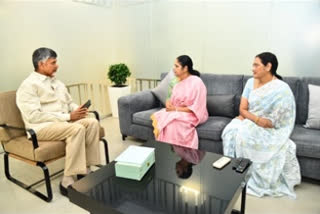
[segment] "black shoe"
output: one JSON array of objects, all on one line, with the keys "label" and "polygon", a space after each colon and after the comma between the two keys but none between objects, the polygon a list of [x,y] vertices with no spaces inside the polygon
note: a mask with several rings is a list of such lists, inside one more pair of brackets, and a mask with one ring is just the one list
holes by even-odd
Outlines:
[{"label": "black shoe", "polygon": [[86,176],[87,175],[79,174],[77,176],[77,180],[79,180]]},{"label": "black shoe", "polygon": [[64,187],[60,181],[59,189],[60,187],[60,193],[64,196],[68,197],[68,193],[67,188]]}]

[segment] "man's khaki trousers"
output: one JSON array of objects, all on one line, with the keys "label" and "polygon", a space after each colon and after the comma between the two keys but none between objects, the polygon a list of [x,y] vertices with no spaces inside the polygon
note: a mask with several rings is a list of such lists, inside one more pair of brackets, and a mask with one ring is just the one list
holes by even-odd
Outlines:
[{"label": "man's khaki trousers", "polygon": [[66,153],[64,175],[66,176],[70,176],[78,174],[86,174],[87,170],[87,166],[95,165],[100,164],[99,139],[99,133],[100,127],[99,123],[96,119],[92,118],[86,118],[73,122],[56,122],[48,126],[43,128],[37,132],[37,137],[39,140],[56,141],[65,141],[66,145]]}]

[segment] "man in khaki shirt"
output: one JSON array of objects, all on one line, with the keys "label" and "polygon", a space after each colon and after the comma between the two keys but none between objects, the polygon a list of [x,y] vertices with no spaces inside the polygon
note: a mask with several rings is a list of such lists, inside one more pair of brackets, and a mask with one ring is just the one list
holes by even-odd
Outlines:
[{"label": "man in khaki shirt", "polygon": [[26,128],[31,128],[36,132],[38,140],[46,140],[51,141],[62,140],[66,142],[66,152],[64,176],[60,185],[60,190],[63,195],[67,194],[66,188],[74,182],[74,175],[90,173],[90,166],[100,164],[99,141],[99,124],[97,120],[92,118],[86,118],[88,111],[86,108],[82,108],[72,102],[71,97],[63,83],[55,78],[55,74],[58,68],[56,52],[48,48],[39,48],[33,52],[32,58],[35,71],[30,74],[22,83],[17,91],[17,105],[21,112]]}]

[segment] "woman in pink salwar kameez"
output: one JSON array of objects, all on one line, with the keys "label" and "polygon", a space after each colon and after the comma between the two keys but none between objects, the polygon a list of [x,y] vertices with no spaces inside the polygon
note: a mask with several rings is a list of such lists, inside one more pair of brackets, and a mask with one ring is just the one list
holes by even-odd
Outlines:
[{"label": "woman in pink salwar kameez", "polygon": [[193,69],[193,64],[191,58],[188,56],[184,55],[179,57],[175,60],[174,69],[173,69],[176,77],[171,81],[175,84],[169,94],[166,104],[167,107],[153,114],[151,118],[153,122],[154,132],[156,140],[194,149],[198,149],[198,137],[196,128],[199,124],[203,123],[208,119],[207,104],[207,91],[205,85],[199,77],[200,73]]}]

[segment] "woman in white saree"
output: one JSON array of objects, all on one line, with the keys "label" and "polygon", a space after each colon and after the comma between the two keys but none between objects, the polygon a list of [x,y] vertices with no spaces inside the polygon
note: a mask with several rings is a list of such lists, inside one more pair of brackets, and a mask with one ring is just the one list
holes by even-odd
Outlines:
[{"label": "woman in white saree", "polygon": [[286,195],[295,198],[294,186],[301,182],[300,168],[296,156],[296,146],[294,142],[289,139],[295,123],[295,99],[289,87],[276,72],[278,65],[276,55],[266,52],[256,56],[253,65],[253,78],[248,80],[242,95],[240,106],[240,115],[229,123],[224,130],[222,134],[224,154],[231,157],[243,157],[248,158],[253,162],[250,173],[251,176],[247,185],[247,193],[260,197],[267,195],[276,197]]}]

